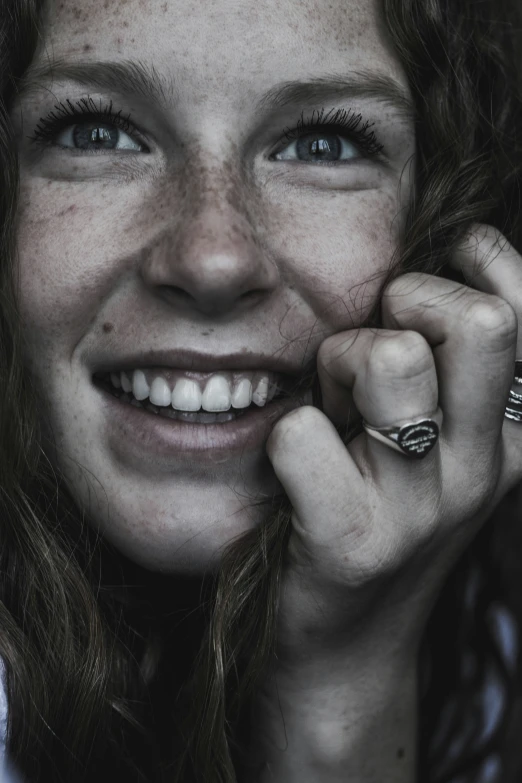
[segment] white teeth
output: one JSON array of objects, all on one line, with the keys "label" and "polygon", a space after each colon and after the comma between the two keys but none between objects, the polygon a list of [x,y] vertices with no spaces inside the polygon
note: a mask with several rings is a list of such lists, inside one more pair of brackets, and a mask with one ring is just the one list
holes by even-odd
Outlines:
[{"label": "white teeth", "polygon": [[247,378],[243,378],[237,385],[232,395],[231,402],[233,408],[239,409],[248,407],[252,401],[252,386],[251,381]]},{"label": "white teeth", "polygon": [[148,397],[152,405],[163,407],[171,406],[176,411],[196,412],[202,409],[211,413],[219,413],[229,411],[231,407],[235,409],[245,409],[253,403],[260,407],[264,406],[274,398],[279,390],[278,382],[269,375],[254,374],[254,384],[250,377],[242,377],[233,384],[231,375],[214,374],[210,377],[203,392],[198,381],[179,376],[171,393],[169,384],[162,375],[154,378],[150,387],[144,371],[137,369],[131,372],[110,373],[111,384],[117,389],[122,388],[124,392],[131,393],[137,401],[144,402]]},{"label": "white teeth", "polygon": [[170,406],[172,397],[170,389],[164,378],[157,376],[154,380],[150,389],[149,397],[152,404],[159,406]]},{"label": "white teeth", "polygon": [[135,370],[133,373],[132,392],[135,398],[140,401],[144,400],[149,397],[150,388],[147,382],[146,378],[144,374],[141,370]]},{"label": "white teeth", "polygon": [[171,397],[171,404],[174,409],[178,410],[191,412],[200,410],[202,394],[198,383],[192,380],[181,378],[176,382],[174,390]]},{"label": "white teeth", "polygon": [[255,404],[259,406],[263,406],[266,404],[268,392],[268,377],[262,377],[259,381],[255,390],[252,395],[252,400]]},{"label": "white teeth", "polygon": [[126,373],[122,371],[120,374],[121,385],[124,391],[128,393],[132,391],[132,384],[129,378]]},{"label": "white teeth", "polygon": [[207,382],[202,398],[202,405],[203,409],[209,412],[220,412],[229,410],[231,402],[231,397],[229,384],[226,378],[221,375],[214,375]]},{"label": "white teeth", "polygon": [[112,384],[117,388],[121,388],[121,383],[119,375],[116,373],[112,372],[110,375]]}]

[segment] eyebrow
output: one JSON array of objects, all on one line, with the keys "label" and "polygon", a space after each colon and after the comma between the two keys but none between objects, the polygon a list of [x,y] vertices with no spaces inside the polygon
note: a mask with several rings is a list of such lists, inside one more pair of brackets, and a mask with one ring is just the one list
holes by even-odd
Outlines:
[{"label": "eyebrow", "polygon": [[[174,81],[161,75],[154,67],[139,60],[107,61],[68,61],[62,58],[44,65],[31,65],[18,83],[18,95],[22,96],[47,87],[55,81],[72,81],[86,87],[95,87],[105,90],[115,90],[121,94],[145,98],[160,108],[166,108],[170,100],[176,100],[177,90]],[[362,98],[372,99],[390,107],[403,119],[410,121],[415,117],[415,106],[407,91],[388,74],[362,69],[347,74],[329,73],[302,81],[287,81],[276,85],[266,92],[255,106],[255,111],[260,114],[293,105],[317,103],[323,100]]]}]

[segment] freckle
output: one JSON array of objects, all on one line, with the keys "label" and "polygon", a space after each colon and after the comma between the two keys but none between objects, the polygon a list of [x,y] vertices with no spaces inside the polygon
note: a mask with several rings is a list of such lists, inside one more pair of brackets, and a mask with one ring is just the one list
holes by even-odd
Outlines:
[{"label": "freckle", "polygon": [[403,748],[399,748],[397,752],[397,758],[403,758],[405,754],[405,752]]},{"label": "freckle", "polygon": [[208,331],[204,331],[200,334],[203,336],[207,336],[211,333]]},{"label": "freckle", "polygon": [[103,330],[106,334],[107,333],[111,332],[114,328],[114,324],[110,323],[111,322],[107,322],[103,324]]},{"label": "freckle", "polygon": [[61,217],[68,213],[74,212],[76,209],[76,205],[72,204],[74,205],[71,205],[65,209],[61,210],[56,216]]},{"label": "freckle", "polygon": [[92,50],[92,46],[89,44],[85,44],[83,47],[83,51],[85,52],[90,51]]}]

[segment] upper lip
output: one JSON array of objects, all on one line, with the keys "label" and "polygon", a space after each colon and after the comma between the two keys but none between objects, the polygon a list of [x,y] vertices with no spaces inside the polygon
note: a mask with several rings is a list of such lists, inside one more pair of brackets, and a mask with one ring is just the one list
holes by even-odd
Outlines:
[{"label": "upper lip", "polygon": [[156,350],[152,349],[141,353],[124,354],[99,363],[96,367],[94,374],[110,372],[129,371],[139,368],[154,367],[159,366],[204,373],[216,372],[222,370],[266,370],[285,375],[296,377],[302,368],[287,360],[270,355],[247,352],[217,355],[200,353],[183,349],[175,350]]}]

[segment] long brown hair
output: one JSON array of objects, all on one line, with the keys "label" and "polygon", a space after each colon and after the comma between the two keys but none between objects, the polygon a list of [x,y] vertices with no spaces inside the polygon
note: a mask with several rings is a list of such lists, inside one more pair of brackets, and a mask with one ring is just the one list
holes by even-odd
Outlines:
[{"label": "long brown hair", "polygon": [[[267,504],[266,523],[227,546],[218,574],[201,582],[151,574],[133,564],[93,532],[43,449],[37,392],[23,366],[24,345],[17,305],[16,236],[18,164],[9,115],[17,84],[35,54],[44,0],[0,0],[0,525],[0,653],[6,665],[9,710],[7,751],[26,781],[96,781],[123,778],[128,781],[235,781],[242,757],[249,700],[274,648],[278,593],[292,509],[284,495]],[[522,19],[519,0],[382,0],[383,17],[410,83],[417,110],[417,181],[404,234],[391,271],[419,269],[436,274],[444,272],[447,258],[475,220],[496,225],[521,252],[522,110],[520,46]],[[426,783],[473,780],[480,763],[493,751],[503,761],[503,783],[514,783],[522,776],[522,753],[514,738],[522,694],[519,666],[509,670],[502,661],[488,617],[492,606],[502,604],[522,618],[522,591],[519,579],[516,507],[507,514],[509,499],[483,529],[452,571],[428,622],[419,654],[422,679],[418,779]],[[476,694],[490,669],[498,670],[506,686],[505,711],[496,731],[482,744],[474,720]],[[460,751],[452,758],[448,743],[463,734]],[[303,377],[303,388],[318,389],[314,372]],[[472,581],[475,588],[475,602],[470,610],[464,601]],[[471,651],[475,663],[470,677],[462,663]],[[441,714],[449,719],[446,737],[438,731]],[[371,319],[379,323],[378,305]],[[342,431],[345,442],[354,434]]]}]

